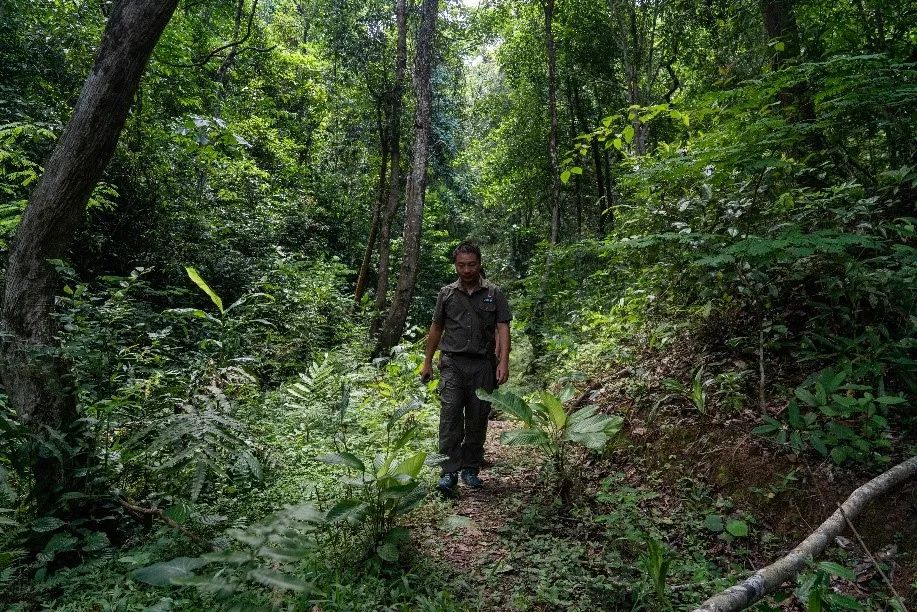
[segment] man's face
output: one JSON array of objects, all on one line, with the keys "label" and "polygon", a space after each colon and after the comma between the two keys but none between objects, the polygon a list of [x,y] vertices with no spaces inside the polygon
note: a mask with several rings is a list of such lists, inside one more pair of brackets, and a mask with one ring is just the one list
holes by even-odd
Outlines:
[{"label": "man's face", "polygon": [[462,282],[468,284],[476,282],[479,278],[481,267],[480,262],[475,254],[462,252],[457,254],[455,260],[455,265],[456,271]]}]

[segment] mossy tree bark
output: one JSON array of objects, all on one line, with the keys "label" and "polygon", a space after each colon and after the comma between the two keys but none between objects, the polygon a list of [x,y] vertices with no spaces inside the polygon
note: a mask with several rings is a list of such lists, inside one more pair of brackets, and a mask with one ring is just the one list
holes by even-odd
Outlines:
[{"label": "mossy tree bark", "polygon": [[[0,328],[0,377],[20,420],[36,435],[48,441],[51,431],[63,432],[73,442],[78,414],[68,365],[61,357],[57,345],[57,329],[52,315],[55,296],[61,285],[51,260],[66,258],[68,247],[82,220],[87,202],[112,156],[151,53],[177,5],[177,0],[121,0],[116,4],[108,20],[95,60],[71,116],[46,165],[44,173],[30,198],[10,250]],[[71,466],[48,453],[35,455],[33,469],[38,511],[51,510],[58,494],[73,485]]]},{"label": "mossy tree bark", "polygon": [[393,301],[380,331],[375,353],[379,354],[397,344],[403,332],[414,285],[417,280],[421,231],[426,188],[429,145],[432,128],[432,73],[434,62],[434,47],[439,0],[423,0],[421,7],[421,21],[417,33],[414,72],[414,84],[416,100],[413,159],[405,190],[404,252]]}]

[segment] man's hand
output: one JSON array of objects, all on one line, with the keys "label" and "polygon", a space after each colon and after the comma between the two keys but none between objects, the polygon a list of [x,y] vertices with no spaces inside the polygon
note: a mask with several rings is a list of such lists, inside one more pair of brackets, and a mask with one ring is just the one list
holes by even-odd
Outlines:
[{"label": "man's hand", "polygon": [[502,360],[497,366],[496,371],[496,381],[499,386],[507,382],[509,376],[509,372],[508,363]]},{"label": "man's hand", "polygon": [[433,374],[432,369],[432,365],[425,362],[422,367],[420,374],[420,379],[422,383],[427,383],[431,379]]}]

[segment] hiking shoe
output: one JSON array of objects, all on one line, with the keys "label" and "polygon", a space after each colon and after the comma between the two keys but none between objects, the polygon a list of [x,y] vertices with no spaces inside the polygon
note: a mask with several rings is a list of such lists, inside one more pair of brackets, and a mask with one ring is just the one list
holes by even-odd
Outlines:
[{"label": "hiking shoe", "polygon": [[461,479],[467,486],[473,489],[479,489],[483,487],[484,483],[478,476],[476,469],[466,468],[461,471]]},{"label": "hiking shoe", "polygon": [[438,490],[443,494],[447,496],[453,495],[457,486],[458,480],[458,476],[456,472],[451,472],[449,473],[443,474],[438,483]]}]

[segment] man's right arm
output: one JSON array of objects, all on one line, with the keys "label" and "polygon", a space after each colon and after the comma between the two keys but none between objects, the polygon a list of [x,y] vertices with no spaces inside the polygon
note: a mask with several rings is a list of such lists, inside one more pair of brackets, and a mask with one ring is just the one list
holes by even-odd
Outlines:
[{"label": "man's right arm", "polygon": [[439,345],[443,331],[443,324],[435,321],[431,325],[426,341],[424,361],[420,375],[421,381],[425,383],[432,378],[432,363],[433,357]]}]

